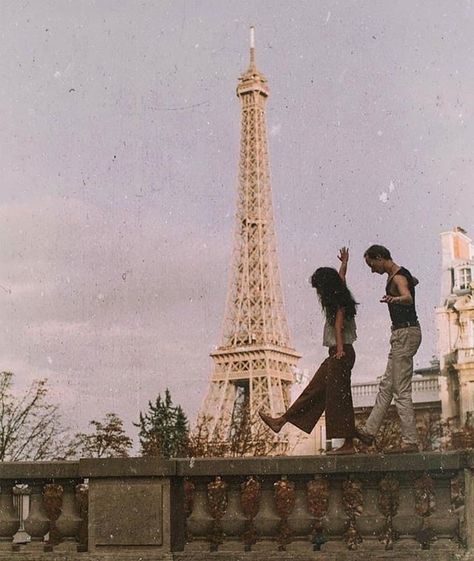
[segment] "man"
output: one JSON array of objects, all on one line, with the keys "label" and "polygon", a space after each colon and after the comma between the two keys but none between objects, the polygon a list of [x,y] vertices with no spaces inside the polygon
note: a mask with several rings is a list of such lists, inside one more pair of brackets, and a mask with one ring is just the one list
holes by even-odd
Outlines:
[{"label": "man", "polygon": [[415,308],[415,287],[418,283],[417,279],[411,275],[409,271],[394,262],[388,249],[379,245],[371,245],[364,254],[365,261],[373,273],[387,274],[386,294],[380,301],[387,304],[392,322],[392,333],[390,341],[390,350],[386,370],[380,382],[375,404],[363,430],[357,428],[356,435],[365,444],[372,445],[393,398],[400,421],[402,437],[401,448],[391,449],[390,452],[397,453],[418,452],[416,423],[412,399],[413,358],[421,344],[421,331]]}]

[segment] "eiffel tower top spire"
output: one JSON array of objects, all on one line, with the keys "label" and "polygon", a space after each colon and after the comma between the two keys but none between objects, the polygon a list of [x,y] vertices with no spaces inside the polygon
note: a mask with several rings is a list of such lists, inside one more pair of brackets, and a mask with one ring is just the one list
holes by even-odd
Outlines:
[{"label": "eiffel tower top spire", "polygon": [[250,29],[250,68],[255,67],[255,30],[254,26],[251,26]]},{"label": "eiffel tower top spire", "polygon": [[239,84],[237,87],[237,94],[238,96],[251,91],[258,91],[267,98],[269,92],[266,77],[257,69],[256,64],[255,35],[255,29],[252,25],[250,29],[250,59],[248,68],[245,73],[242,74],[239,79]]}]

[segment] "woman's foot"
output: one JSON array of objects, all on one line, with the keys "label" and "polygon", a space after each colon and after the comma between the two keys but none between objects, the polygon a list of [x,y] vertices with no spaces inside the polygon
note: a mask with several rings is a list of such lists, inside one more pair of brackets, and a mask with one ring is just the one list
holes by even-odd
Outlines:
[{"label": "woman's foot", "polygon": [[353,439],[351,438],[346,438],[343,445],[337,449],[328,451],[327,454],[332,455],[345,455],[354,454],[356,451],[353,444]]},{"label": "woman's foot", "polygon": [[344,443],[342,446],[336,449],[328,451],[327,454],[330,455],[348,455],[356,453],[356,451],[352,443]]},{"label": "woman's foot", "polygon": [[261,419],[270,429],[276,433],[280,432],[281,429],[284,425],[286,421],[283,417],[274,418],[264,413],[260,410],[258,413]]}]

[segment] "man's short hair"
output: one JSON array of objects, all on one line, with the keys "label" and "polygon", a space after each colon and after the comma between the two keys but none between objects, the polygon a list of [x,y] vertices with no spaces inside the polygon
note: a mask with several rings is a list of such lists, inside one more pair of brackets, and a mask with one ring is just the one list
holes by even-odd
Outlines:
[{"label": "man's short hair", "polygon": [[392,258],[389,250],[385,247],[381,245],[372,245],[365,251],[364,256],[370,259],[375,259],[380,258],[388,260]]}]

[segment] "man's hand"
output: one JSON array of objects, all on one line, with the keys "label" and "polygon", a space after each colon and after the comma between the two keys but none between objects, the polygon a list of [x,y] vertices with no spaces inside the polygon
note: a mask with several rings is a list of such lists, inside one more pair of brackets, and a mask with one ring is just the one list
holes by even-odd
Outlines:
[{"label": "man's hand", "polygon": [[400,275],[396,275],[393,277],[393,281],[397,288],[399,295],[397,296],[388,295],[384,295],[380,301],[383,303],[394,303],[398,304],[407,305],[413,304],[413,299],[411,295],[406,277]]},{"label": "man's hand", "polygon": [[400,300],[401,300],[400,296],[395,296],[385,295],[381,298],[380,302],[389,304],[392,303],[401,303]]}]

